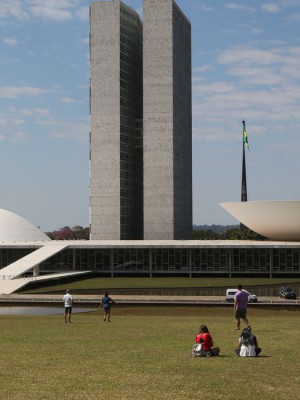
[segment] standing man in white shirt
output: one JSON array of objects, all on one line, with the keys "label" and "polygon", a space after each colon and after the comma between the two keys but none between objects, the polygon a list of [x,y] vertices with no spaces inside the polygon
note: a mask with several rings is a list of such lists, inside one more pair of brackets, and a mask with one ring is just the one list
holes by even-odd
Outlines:
[{"label": "standing man in white shirt", "polygon": [[65,323],[69,322],[70,324],[71,322],[72,306],[73,302],[73,298],[69,292],[69,290],[67,290],[66,293],[63,298],[65,309],[64,317],[65,319]]}]

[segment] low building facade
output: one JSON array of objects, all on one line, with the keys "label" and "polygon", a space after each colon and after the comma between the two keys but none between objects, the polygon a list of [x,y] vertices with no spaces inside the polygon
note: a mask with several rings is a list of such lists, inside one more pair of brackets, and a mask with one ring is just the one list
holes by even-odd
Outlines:
[{"label": "low building facade", "polygon": [[[282,275],[296,276],[300,274],[300,243],[290,242],[223,241],[60,241],[55,241],[63,245],[61,250],[45,259],[41,259],[38,265],[27,266],[23,276],[44,275],[82,271],[92,272],[105,276],[123,276],[138,275],[151,277],[156,276],[185,276],[194,277],[204,275],[236,276],[241,275],[266,276],[272,277]],[[0,248],[0,278],[2,269],[45,246],[53,246],[53,244],[45,242],[17,243],[1,243]],[[19,273],[18,277],[22,277]]]}]

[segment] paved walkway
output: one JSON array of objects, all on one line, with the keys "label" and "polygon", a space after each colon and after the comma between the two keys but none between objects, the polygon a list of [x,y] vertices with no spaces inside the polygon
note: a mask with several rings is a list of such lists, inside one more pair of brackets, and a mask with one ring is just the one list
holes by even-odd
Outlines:
[{"label": "paved walkway", "polygon": [[[137,305],[141,304],[164,305],[216,305],[233,306],[232,303],[228,303],[223,296],[165,296],[133,295],[113,295],[112,297],[115,302],[121,304],[128,304]],[[9,303],[11,304],[30,303],[41,304],[62,303],[63,294],[57,294],[53,295],[49,294],[38,294],[34,295],[30,294],[12,294],[10,295],[0,295],[0,305]],[[260,297],[258,303],[250,303],[250,306],[255,306],[253,307],[270,305],[289,306],[300,306],[300,298],[296,300],[288,300],[277,297]],[[73,295],[75,305],[82,304],[99,305],[103,294],[98,295]]]}]

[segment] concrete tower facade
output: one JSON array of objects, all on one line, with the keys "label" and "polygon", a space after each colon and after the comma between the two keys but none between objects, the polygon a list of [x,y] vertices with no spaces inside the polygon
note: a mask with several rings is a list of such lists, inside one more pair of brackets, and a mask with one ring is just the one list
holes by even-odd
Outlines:
[{"label": "concrete tower facade", "polygon": [[143,193],[142,189],[143,169],[141,124],[142,118],[142,23],[137,13],[118,0],[92,3],[90,9],[90,217],[91,239],[110,239],[114,240],[125,239],[143,239]]},{"label": "concrete tower facade", "polygon": [[137,13],[118,0],[92,3],[90,10],[90,215],[91,239],[190,239],[192,232],[192,144],[191,121],[191,27],[189,22],[173,0],[144,0],[144,21],[143,25]]},{"label": "concrete tower facade", "polygon": [[192,234],[192,142],[191,77],[191,24],[173,0],[144,0],[143,47],[143,79],[144,101],[143,133],[144,151],[144,239],[190,239]]}]

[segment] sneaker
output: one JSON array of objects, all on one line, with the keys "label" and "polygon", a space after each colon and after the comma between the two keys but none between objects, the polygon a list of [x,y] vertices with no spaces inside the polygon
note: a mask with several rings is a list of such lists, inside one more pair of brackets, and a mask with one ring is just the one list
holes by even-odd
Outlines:
[{"label": "sneaker", "polygon": [[240,328],[235,328],[236,331],[240,330]]}]

